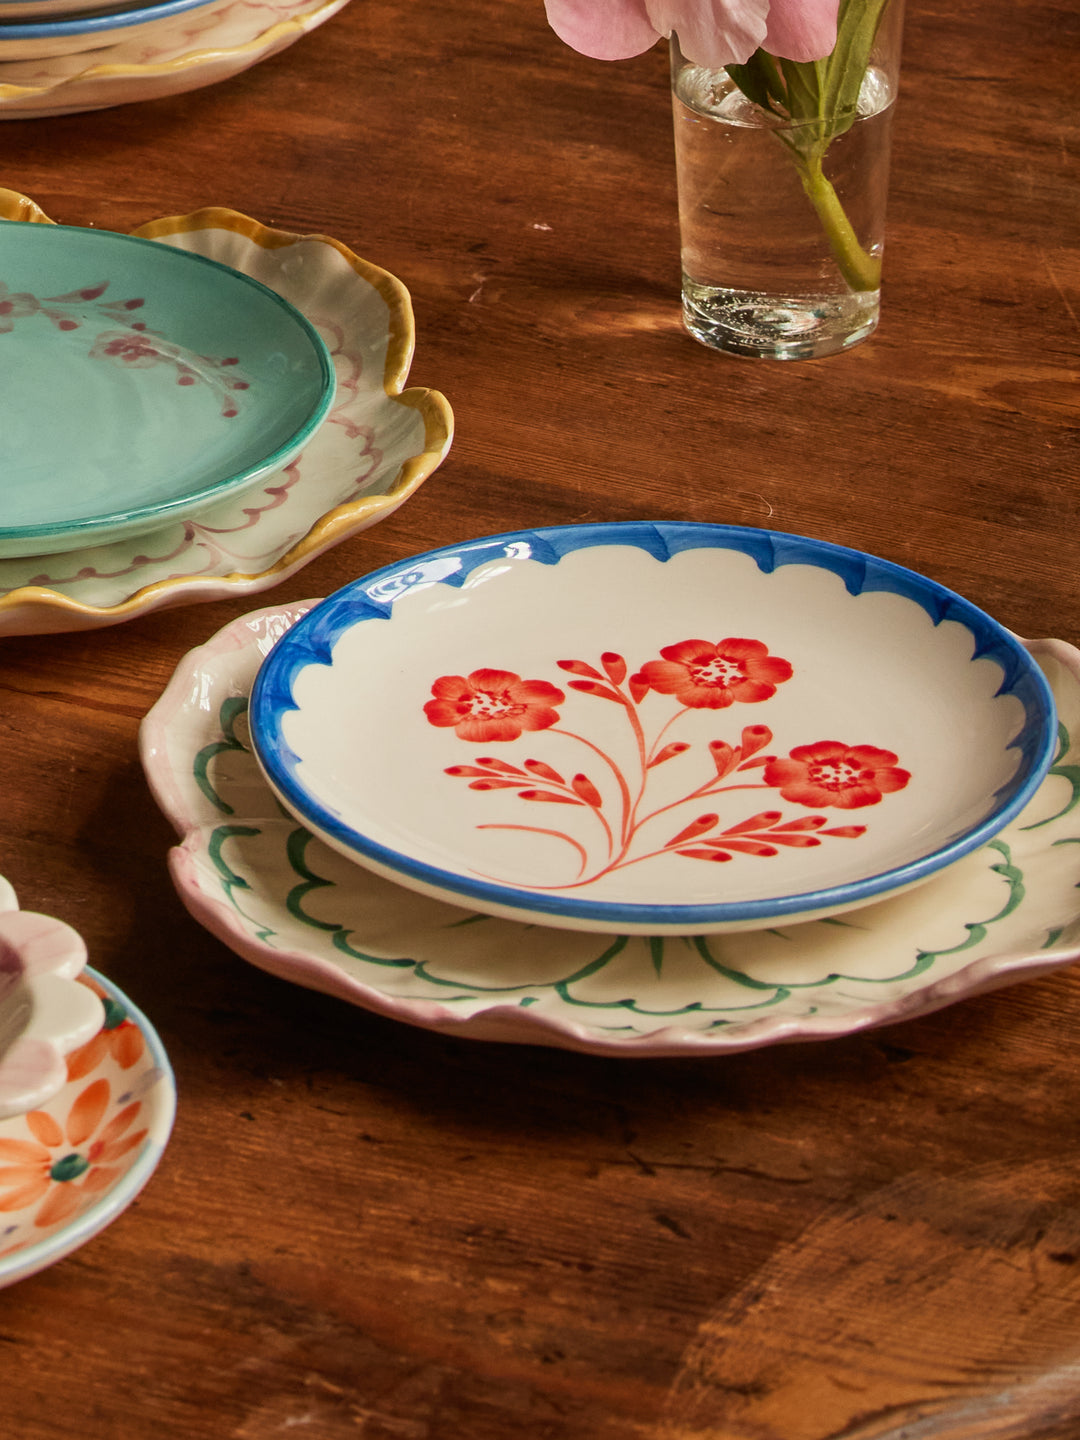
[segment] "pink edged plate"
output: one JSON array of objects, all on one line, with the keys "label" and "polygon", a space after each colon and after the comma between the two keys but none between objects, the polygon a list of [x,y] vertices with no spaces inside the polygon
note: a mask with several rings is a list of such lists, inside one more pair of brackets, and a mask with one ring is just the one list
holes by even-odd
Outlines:
[{"label": "pink edged plate", "polygon": [[282,812],[252,753],[247,718],[250,688],[264,658],[315,602],[265,609],[236,620],[184,659],[141,727],[142,761],[154,796],[181,839],[168,858],[173,881],[190,914],[236,953],[271,974],[408,1024],[463,1038],[537,1044],[626,1057],[720,1055],[780,1042],[824,1039],[903,1020],[1074,962],[1080,952],[1080,652],[1060,640],[1035,641],[1025,646],[1053,689],[1060,734],[1052,766],[1020,814],[994,837],[915,889],[844,915],[723,935],[662,937],[563,930],[496,918],[419,895],[356,865]]}]

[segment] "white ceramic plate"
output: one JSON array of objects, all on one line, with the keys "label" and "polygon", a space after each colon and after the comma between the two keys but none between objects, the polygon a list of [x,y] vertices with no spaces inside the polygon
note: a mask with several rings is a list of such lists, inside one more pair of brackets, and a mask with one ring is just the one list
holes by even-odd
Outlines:
[{"label": "white ceramic plate", "polygon": [[567,928],[658,935],[718,933],[846,911],[921,881],[983,844],[1024,806],[1051,762],[1055,743],[1054,702],[1042,675],[1018,641],[975,607],[925,578],[874,557],[802,537],[719,525],[634,522],[514,532],[414,557],[344,587],[289,632],[262,667],[252,694],[251,729],[255,753],[280,801],[320,838],[375,872],[433,897],[508,918]]},{"label": "white ceramic plate", "polygon": [[114,984],[88,968],[81,979],[105,1006],[105,1027],[69,1057],[66,1083],[48,1102],[27,1113],[0,1122],[0,1288],[37,1273],[72,1253],[112,1223],[135,1199],[156,1169],[172,1128],[176,1103],[175,1086],[169,1060],[153,1027]]},{"label": "white ceramic plate", "polygon": [[266,653],[315,602],[263,610],[236,620],[182,660],[165,692],[143,722],[140,739],[143,764],[156,800],[182,840],[168,857],[173,880],[190,913],[234,951],[265,971],[405,1023],[465,1038],[539,1044],[628,1057],[722,1054],[785,1041],[820,1039],[892,1023],[1075,961],[1080,949],[1080,652],[1058,640],[1028,645],[1052,684],[1059,715],[1059,750],[1053,768],[1023,813],[993,841],[911,892],[838,918],[716,938],[662,939],[576,933],[489,918],[417,896],[354,865],[282,814],[250,751],[246,716],[251,683]]},{"label": "white ceramic plate", "polygon": [[69,54],[36,59],[0,61],[0,120],[77,113],[182,93],[224,81],[291,45],[342,9],[348,0],[231,0],[165,21],[153,35]]},{"label": "white ceramic plate", "polygon": [[[213,208],[144,225],[135,233],[218,260],[274,289],[312,321],[329,347],[336,371],[338,392],[329,417],[297,459],[270,483],[134,540],[74,552],[49,559],[0,559],[0,635],[98,628],[164,607],[255,593],[279,582],[326,549],[378,522],[399,507],[441,463],[452,441],[452,411],[438,391],[405,387],[413,352],[414,330],[410,296],[400,282],[329,237],[296,235],[270,229],[233,211]],[[43,213],[24,197],[0,190],[0,217],[44,221]]]}]

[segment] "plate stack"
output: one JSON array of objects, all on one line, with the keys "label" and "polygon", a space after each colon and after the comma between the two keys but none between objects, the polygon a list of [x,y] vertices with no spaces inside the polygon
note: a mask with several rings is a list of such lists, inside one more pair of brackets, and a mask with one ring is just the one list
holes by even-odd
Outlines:
[{"label": "plate stack", "polygon": [[225,79],[282,49],[341,9],[347,0],[270,0],[269,4],[249,0],[105,0],[0,0],[0,119],[80,112],[192,90]]},{"label": "plate stack", "polygon": [[131,236],[53,225],[29,198],[0,190],[0,218],[8,267],[0,293],[0,346],[9,380],[0,401],[5,447],[5,488],[0,500],[0,634],[26,634],[99,628],[160,608],[258,592],[281,581],[322,552],[393,513],[443,460],[451,442],[453,414],[441,393],[404,387],[415,341],[410,298],[401,282],[328,236],[290,234],[218,206],[149,222]]},{"label": "plate stack", "polygon": [[141,757],[155,797],[181,838],[168,863],[181,898],[199,922],[258,967],[396,1020],[464,1038],[550,1045],[615,1056],[718,1055],[780,1042],[837,1036],[896,1021],[1074,961],[1080,953],[1077,846],[1080,841],[1080,652],[1061,641],[1022,642],[959,595],[892,563],[810,538],[722,525],[628,522],[521,530],[407,558],[316,602],[275,607],[237,619],[185,659],[141,727]]}]

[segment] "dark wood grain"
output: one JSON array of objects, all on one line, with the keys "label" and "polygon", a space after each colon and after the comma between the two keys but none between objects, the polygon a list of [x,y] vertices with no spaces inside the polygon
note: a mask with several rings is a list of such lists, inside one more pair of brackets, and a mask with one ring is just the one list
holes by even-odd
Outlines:
[{"label": "dark wood grain", "polygon": [[[319,1440],[860,1440],[1080,1436],[1079,975],[1070,969],[884,1031],[712,1060],[624,1061],[455,1040],[396,1024],[271,978],[243,962],[186,916],[164,868],[172,833],[150,798],[136,757],[137,726],[185,652],[253,605],[238,599],[148,616],[98,633],[0,641],[0,866],[24,904],[80,928],[92,956],[155,1020],[176,1067],[181,1101],[172,1143],[143,1197],[112,1226],[66,1261],[0,1294],[0,1432],[6,1440],[266,1440],[293,1434]],[[769,526],[852,545],[906,564],[962,592],[1020,634],[1080,641],[1080,484],[1077,365],[1080,331],[1080,74],[1075,7],[1063,0],[912,0],[895,145],[883,319],[876,337],[848,355],[804,366],[732,361],[694,344],[680,328],[673,154],[665,52],[610,66],[573,54],[547,30],[541,0],[458,0],[451,6],[358,0],[292,48],[216,88],[93,114],[3,123],[4,184],[33,196],[55,220],[120,229],[216,203],[290,230],[330,233],[408,284],[418,320],[411,383],[439,388],[455,408],[457,435],[446,463],[399,512],[282,583],[274,599],[316,597],[377,566],[438,544],[529,524],[629,518],[682,518]]]}]

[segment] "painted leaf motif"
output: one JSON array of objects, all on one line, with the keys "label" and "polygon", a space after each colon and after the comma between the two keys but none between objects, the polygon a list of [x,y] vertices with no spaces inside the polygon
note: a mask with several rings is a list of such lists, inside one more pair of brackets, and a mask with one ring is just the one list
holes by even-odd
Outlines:
[{"label": "painted leaf motif", "polygon": [[665,848],[677,846],[688,840],[693,839],[705,833],[716,826],[719,819],[718,815],[714,813],[708,813],[699,817],[673,837]]},{"label": "painted leaf motif", "polygon": [[535,775],[550,782],[562,785],[566,783],[564,778],[550,766],[541,761],[530,759],[525,761],[526,770]]},{"label": "painted leaf motif", "polygon": [[572,786],[575,793],[587,804],[597,809],[602,807],[602,797],[593,783],[583,774],[579,773],[573,777]]},{"label": "painted leaf motif", "polygon": [[604,678],[600,672],[584,662],[576,660],[560,660],[556,662],[559,668],[576,675],[590,678],[601,682]]},{"label": "painted leaf motif", "polygon": [[627,666],[624,658],[614,652],[605,652],[601,657],[605,672],[613,684],[618,685],[624,680],[627,672]]},{"label": "painted leaf motif", "polygon": [[653,768],[676,756],[684,753],[691,748],[688,743],[682,742],[672,742],[665,746],[661,750],[648,764],[648,768]]},{"label": "painted leaf motif", "polygon": [[604,685],[585,680],[573,680],[568,682],[569,688],[622,704],[621,697],[615,691]]}]

